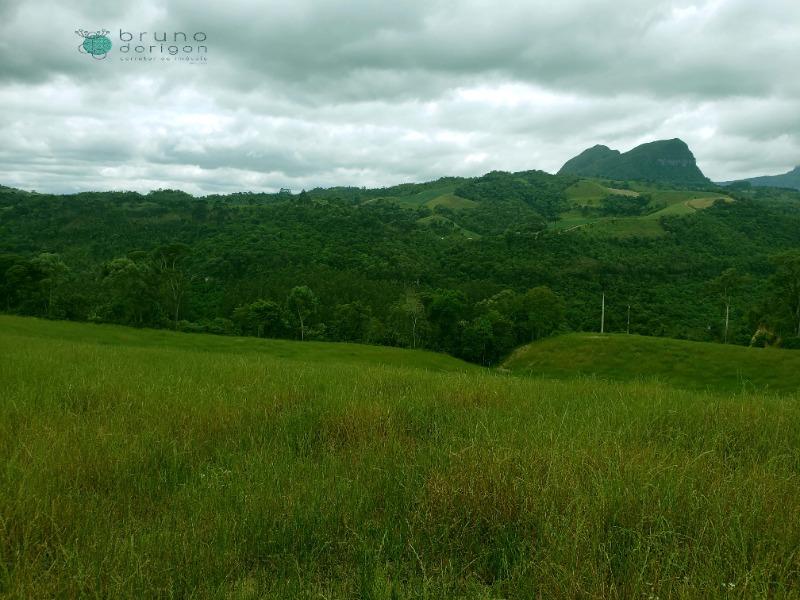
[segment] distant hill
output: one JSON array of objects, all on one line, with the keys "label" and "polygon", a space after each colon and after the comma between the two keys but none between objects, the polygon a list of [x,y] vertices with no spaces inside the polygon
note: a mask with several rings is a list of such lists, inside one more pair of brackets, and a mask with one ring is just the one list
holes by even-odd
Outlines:
[{"label": "distant hill", "polygon": [[728,185],[744,183],[745,182],[757,187],[767,187],[790,188],[800,190],[800,165],[792,170],[784,174],[769,176],[762,176],[744,179],[731,182],[724,182],[720,185]]},{"label": "distant hill", "polygon": [[622,381],[655,379],[681,388],[735,392],[743,389],[795,393],[800,389],[800,352],[766,348],[747,347],[632,335],[575,333],[538,341],[518,349],[504,362],[503,367],[515,374],[528,374],[559,379],[568,379],[580,376],[594,376],[601,379]]},{"label": "distant hill", "polygon": [[697,166],[695,157],[686,143],[679,139],[673,139],[646,143],[624,153],[599,145],[590,148],[565,163],[558,173],[562,175],[577,175],[587,177],[602,177],[621,180],[644,180],[683,184],[706,184],[710,182]]},{"label": "distant hill", "polygon": [[[376,189],[356,188],[313,189],[297,194],[238,193],[197,198],[173,189],[148,192],[86,192],[60,195],[0,189],[0,312],[211,333],[309,340],[426,347],[481,364],[493,364],[535,335],[533,328],[562,324],[571,331],[594,327],[599,295],[606,289],[609,330],[619,330],[628,303],[633,304],[632,332],[704,340],[720,338],[719,298],[705,284],[730,267],[754,279],[737,294],[732,341],[747,343],[752,333],[748,313],[765,315],[783,337],[793,337],[796,329],[783,305],[766,304],[771,293],[769,256],[800,247],[800,191],[760,187],[728,195],[715,187],[607,180],[529,171],[510,173],[496,171],[477,178],[448,179]],[[309,319],[302,324],[292,305],[300,298],[310,310]],[[542,300],[546,322],[536,321],[528,303]],[[528,291],[546,285],[560,300],[541,290],[527,297]]]}]

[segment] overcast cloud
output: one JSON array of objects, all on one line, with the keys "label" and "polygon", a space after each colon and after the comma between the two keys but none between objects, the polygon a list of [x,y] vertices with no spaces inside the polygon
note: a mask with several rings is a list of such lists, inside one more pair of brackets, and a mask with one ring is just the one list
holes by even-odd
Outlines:
[{"label": "overcast cloud", "polygon": [[[0,184],[42,191],[178,188],[197,194],[339,185],[376,186],[501,170],[541,169],[551,172],[586,147],[599,143],[623,150],[653,139],[680,137],[690,145],[702,170],[715,181],[784,172],[800,163],[800,4],[797,0],[595,1],[367,0],[224,1],[148,0],[113,5],[86,0],[70,2],[0,0]],[[119,29],[134,33],[204,32],[208,64],[162,63],[158,52],[153,62],[123,62]],[[113,48],[104,61],[79,53],[76,29],[108,29]]]}]

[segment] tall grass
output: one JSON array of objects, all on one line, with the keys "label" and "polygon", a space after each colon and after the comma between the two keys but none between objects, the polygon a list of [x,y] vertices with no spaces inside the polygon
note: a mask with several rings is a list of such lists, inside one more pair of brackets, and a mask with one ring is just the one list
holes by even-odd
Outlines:
[{"label": "tall grass", "polygon": [[553,382],[480,372],[444,373],[386,366],[303,362],[260,354],[89,343],[0,331],[0,593],[10,597],[421,598],[727,598],[800,597],[800,408],[794,396],[704,394],[643,383]]}]

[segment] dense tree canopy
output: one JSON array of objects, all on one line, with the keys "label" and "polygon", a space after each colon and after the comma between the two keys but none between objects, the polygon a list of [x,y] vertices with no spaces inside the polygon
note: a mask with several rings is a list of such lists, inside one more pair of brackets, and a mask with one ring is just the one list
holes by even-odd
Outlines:
[{"label": "dense tree canopy", "polygon": [[[565,191],[577,178],[532,172],[510,174],[497,172],[475,179],[456,179],[377,190],[337,188],[293,194],[237,194],[196,199],[182,192],[161,189],[146,195],[124,192],[43,195],[0,187],[0,309],[20,314],[270,337],[338,340],[431,348],[491,365],[517,345],[563,330],[597,330],[602,293],[606,296],[606,331],[626,331],[629,306],[631,333],[747,343],[760,327],[789,346],[800,333],[800,310],[797,248],[800,244],[800,195],[786,190],[736,190],[733,202],[721,202],[693,214],[666,216],[657,221],[660,235],[604,235],[581,228],[566,230],[554,226],[568,206]],[[618,194],[599,208],[617,214],[642,212],[646,200]],[[738,284],[720,287],[722,275],[734,268]]]}]

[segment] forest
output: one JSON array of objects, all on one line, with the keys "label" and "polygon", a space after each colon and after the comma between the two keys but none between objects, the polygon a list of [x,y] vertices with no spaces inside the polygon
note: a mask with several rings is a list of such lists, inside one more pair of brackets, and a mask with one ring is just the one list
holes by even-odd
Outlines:
[{"label": "forest", "polygon": [[[658,184],[633,197],[632,182],[600,182],[610,191],[604,200],[576,206],[572,191],[590,180],[531,171],[519,173],[495,172],[473,179],[451,178],[379,189],[335,188],[273,194],[242,193],[195,198],[181,191],[103,192],[53,195],[0,187],[0,310],[10,314],[221,334],[305,340],[347,341],[442,351],[479,364],[494,365],[518,345],[563,331],[599,331],[603,294],[606,302],[604,330],[705,341],[800,347],[800,192],[773,188],[725,188],[726,202],[709,200],[703,210],[667,211],[662,198],[693,197],[686,189]],[[625,235],[586,226],[562,227],[568,215],[630,229]],[[722,193],[710,183],[703,194]]]}]

